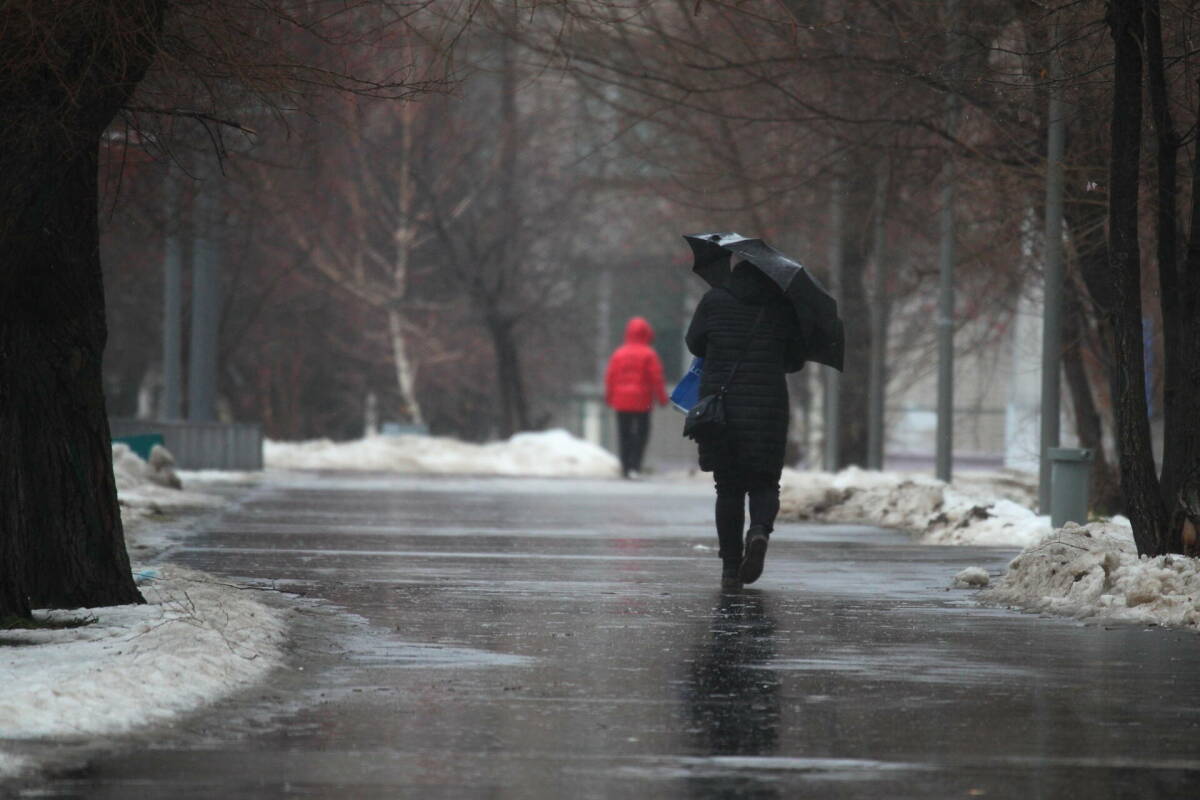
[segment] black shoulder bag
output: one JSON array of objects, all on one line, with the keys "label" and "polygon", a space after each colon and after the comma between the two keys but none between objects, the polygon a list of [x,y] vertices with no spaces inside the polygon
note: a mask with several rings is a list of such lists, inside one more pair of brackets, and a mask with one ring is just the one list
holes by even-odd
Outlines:
[{"label": "black shoulder bag", "polygon": [[685,417],[682,435],[701,444],[712,444],[722,440],[728,430],[724,405],[724,396],[749,348],[766,309],[765,304],[760,310],[744,346],[727,379],[717,392],[701,398],[687,413]]}]

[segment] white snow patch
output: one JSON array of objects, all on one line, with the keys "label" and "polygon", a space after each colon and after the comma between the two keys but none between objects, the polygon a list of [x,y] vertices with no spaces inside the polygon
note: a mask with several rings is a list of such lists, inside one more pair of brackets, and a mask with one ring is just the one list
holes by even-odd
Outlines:
[{"label": "white snow patch", "polygon": [[[0,631],[0,684],[6,688],[0,698],[0,740],[95,735],[121,732],[197,708],[258,680],[283,661],[281,646],[286,627],[281,613],[255,600],[252,592],[221,583],[202,573],[166,565],[160,579],[142,587],[148,604],[65,611],[37,612],[38,618],[56,621],[95,619],[89,624],[74,628]],[[14,760],[0,751],[0,771]]]},{"label": "white snow patch", "polygon": [[954,585],[957,588],[979,588],[987,586],[990,581],[990,577],[985,569],[978,567],[969,567],[962,570],[955,576]]},{"label": "white snow patch", "polygon": [[377,436],[338,444],[327,439],[300,442],[266,442],[263,449],[266,465],[273,468],[325,470],[354,470],[449,475],[485,475],[559,477],[613,477],[619,474],[619,462],[612,454],[561,429],[516,434],[508,440],[480,445],[447,438],[413,435]]},{"label": "white snow patch", "polygon": [[149,460],[144,460],[123,443],[113,443],[112,451],[114,474],[118,490],[135,488],[149,484],[178,489],[183,487],[174,467],[174,458],[164,446],[155,444],[151,450]]},{"label": "white snow patch", "polygon": [[903,530],[930,544],[977,545],[1024,547],[1041,540],[1051,532],[1049,518],[1036,515],[1026,507],[1032,502],[1032,479],[1017,473],[975,473],[949,484],[921,474],[869,471],[851,467],[835,474],[785,470],[781,482],[781,519],[870,524]]},{"label": "white snow patch", "polygon": [[19,756],[8,754],[0,751],[0,779],[13,777],[25,771],[28,764],[28,760]]},{"label": "white snow patch", "polygon": [[186,485],[198,483],[221,484],[256,484],[262,480],[264,474],[260,471],[245,471],[206,469],[200,470],[177,470],[176,472]]},{"label": "white snow patch", "polygon": [[[34,617],[47,621],[85,621],[79,628],[0,630],[0,776],[7,779],[37,768],[39,758],[4,750],[4,740],[53,739],[119,733],[188,712],[256,682],[283,661],[282,645],[286,628],[283,614],[259,602],[252,593],[206,575],[170,565],[149,568],[134,566],[135,577],[148,604],[67,611],[37,611]],[[222,497],[183,490],[170,453],[157,445],[147,462],[120,443],[113,445],[113,469],[127,542],[134,550],[150,548],[149,542],[166,541],[167,532],[181,520],[226,502]]]},{"label": "white snow patch", "polygon": [[1070,523],[1039,544],[1027,548],[1010,563],[1007,573],[982,596],[986,601],[1085,619],[1103,619],[1169,626],[1200,628],[1200,560],[1179,555],[1169,555],[1150,558],[1137,556],[1128,520],[1118,519],[1081,526]]},{"label": "white snow patch", "polygon": [[174,468],[174,460],[169,451],[157,444],[152,450],[150,461],[143,460],[123,443],[114,443],[112,447],[114,475],[127,546],[144,557],[146,553],[164,549],[168,543],[168,533],[163,524],[167,514],[177,514],[191,510],[216,508],[226,503],[222,497],[204,493],[183,490],[181,481]]}]

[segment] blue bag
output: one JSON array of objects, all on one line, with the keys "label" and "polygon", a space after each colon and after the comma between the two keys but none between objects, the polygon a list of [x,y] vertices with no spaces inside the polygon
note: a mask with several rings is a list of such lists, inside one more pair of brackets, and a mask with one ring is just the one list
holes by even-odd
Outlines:
[{"label": "blue bag", "polygon": [[704,358],[694,358],[687,372],[681,379],[670,395],[670,399],[675,408],[686,414],[698,401],[699,389]]}]

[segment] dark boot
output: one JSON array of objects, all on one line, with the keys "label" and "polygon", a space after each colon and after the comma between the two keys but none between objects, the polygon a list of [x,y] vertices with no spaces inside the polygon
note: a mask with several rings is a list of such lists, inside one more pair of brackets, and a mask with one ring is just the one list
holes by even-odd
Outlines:
[{"label": "dark boot", "polygon": [[752,584],[761,576],[769,540],[769,535],[762,526],[754,525],[746,532],[745,543],[745,556],[741,563],[739,571],[739,577],[744,584]]},{"label": "dark boot", "polygon": [[740,577],[740,565],[737,561],[723,562],[721,578],[721,589],[735,591],[742,589],[743,582]]}]

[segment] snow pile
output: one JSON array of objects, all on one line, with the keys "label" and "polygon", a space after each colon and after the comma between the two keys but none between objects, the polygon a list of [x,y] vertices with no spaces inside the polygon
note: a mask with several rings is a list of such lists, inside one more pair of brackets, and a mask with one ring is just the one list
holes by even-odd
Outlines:
[{"label": "snow pile", "polygon": [[[39,619],[57,622],[95,619],[90,624],[62,629],[0,630],[0,686],[0,739],[87,736],[119,732],[195,709],[261,679],[284,660],[281,649],[286,625],[282,613],[257,602],[249,592],[221,583],[203,574],[168,565],[163,569],[161,578],[142,588],[148,604],[68,611],[38,612]],[[23,760],[0,750],[0,776],[20,771]]]},{"label": "snow pile", "polygon": [[835,474],[786,470],[781,481],[781,519],[870,524],[907,531],[925,543],[1025,547],[1039,541],[1051,533],[1049,517],[1040,517],[1029,509],[1031,490],[1028,483],[1011,474],[973,475],[950,484],[920,474],[868,471],[853,466]]},{"label": "snow pile", "polygon": [[987,586],[990,581],[990,577],[985,569],[978,567],[969,567],[962,570],[955,576],[954,585],[957,588],[979,588]]},{"label": "snow pile", "polygon": [[21,773],[26,770],[28,763],[27,759],[0,751],[0,779],[13,776]]},{"label": "snow pile", "polygon": [[1069,523],[1040,544],[1027,548],[1010,563],[1007,573],[981,597],[984,601],[1086,619],[1096,618],[1172,626],[1200,627],[1200,560],[1173,554],[1152,558],[1138,557],[1128,522],[1119,517],[1110,522],[1092,523],[1084,527]]},{"label": "snow pile", "polygon": [[[143,460],[123,443],[114,443],[112,447],[114,473],[122,519],[127,541],[137,548],[132,542],[149,537],[154,538],[154,523],[162,521],[167,513],[220,506],[225,502],[221,497],[197,492],[184,491],[180,480],[174,469],[174,459],[164,447],[155,444],[149,461]],[[155,549],[147,542],[139,542],[145,550]],[[163,547],[164,541],[157,541],[154,546]]]},{"label": "snow pile", "polygon": [[619,474],[619,462],[612,454],[561,429],[540,432],[520,433],[505,441],[479,445],[446,438],[415,435],[377,436],[338,444],[326,439],[303,442],[265,442],[264,457],[268,467],[288,469],[353,470],[448,475],[484,475],[558,477],[611,477]]},{"label": "snow pile", "polygon": [[113,443],[112,451],[114,474],[118,490],[135,488],[149,484],[181,490],[182,484],[175,470],[175,461],[171,453],[161,445],[155,444],[151,450],[149,460],[144,460],[123,443]]}]

